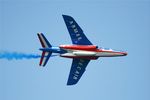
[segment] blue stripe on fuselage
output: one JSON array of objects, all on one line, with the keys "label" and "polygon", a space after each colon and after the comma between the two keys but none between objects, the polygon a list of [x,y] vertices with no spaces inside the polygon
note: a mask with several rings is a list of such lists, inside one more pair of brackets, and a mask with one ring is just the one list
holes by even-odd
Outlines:
[{"label": "blue stripe on fuselage", "polygon": [[66,50],[62,49],[61,49],[58,47],[52,47],[48,48],[41,48],[38,50],[49,52],[55,53],[59,53],[62,54],[68,52]]}]

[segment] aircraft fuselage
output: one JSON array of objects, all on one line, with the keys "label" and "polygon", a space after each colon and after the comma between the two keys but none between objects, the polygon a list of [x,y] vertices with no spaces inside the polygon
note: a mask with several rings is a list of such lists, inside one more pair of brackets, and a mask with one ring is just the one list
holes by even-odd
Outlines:
[{"label": "aircraft fuselage", "polygon": [[58,47],[42,48],[40,50],[49,52],[58,53],[59,53],[61,57],[72,58],[83,58],[87,59],[94,60],[100,57],[111,57],[122,56],[126,56],[127,54],[126,52],[120,51],[116,51],[111,49],[105,48],[98,48],[98,46],[92,45],[61,45]]}]

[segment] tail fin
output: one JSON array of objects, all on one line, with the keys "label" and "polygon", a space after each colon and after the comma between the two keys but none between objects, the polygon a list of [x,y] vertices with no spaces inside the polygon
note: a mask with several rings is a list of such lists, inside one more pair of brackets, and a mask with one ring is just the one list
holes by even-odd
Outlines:
[{"label": "tail fin", "polygon": [[38,33],[38,36],[42,46],[44,48],[53,47],[51,45],[42,33]]},{"label": "tail fin", "polygon": [[[52,54],[53,53],[48,51],[47,53],[47,51],[43,51],[42,54],[39,65],[41,66],[45,66],[47,62]],[[42,33],[38,33],[37,35],[38,35],[40,41],[43,48],[48,48],[53,47],[51,45]]]}]

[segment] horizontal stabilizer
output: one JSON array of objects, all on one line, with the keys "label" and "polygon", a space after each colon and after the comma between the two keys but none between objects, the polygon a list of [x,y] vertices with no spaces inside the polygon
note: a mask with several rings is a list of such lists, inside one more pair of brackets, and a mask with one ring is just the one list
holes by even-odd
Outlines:
[{"label": "horizontal stabilizer", "polygon": [[47,52],[43,51],[42,54],[40,61],[40,65],[39,63],[40,66],[45,66],[47,63],[52,53],[53,52]]},{"label": "horizontal stabilizer", "polygon": [[43,48],[53,47],[51,45],[42,33],[38,33],[37,35],[38,35],[40,41]]},{"label": "horizontal stabilizer", "polygon": [[52,54],[52,52],[50,52],[44,51],[44,49],[52,47],[51,45],[46,38],[42,33],[38,33],[37,35],[38,35],[40,41],[43,48],[43,50],[41,49],[42,50],[42,54],[39,65],[41,66],[45,66],[47,63],[49,59]]}]

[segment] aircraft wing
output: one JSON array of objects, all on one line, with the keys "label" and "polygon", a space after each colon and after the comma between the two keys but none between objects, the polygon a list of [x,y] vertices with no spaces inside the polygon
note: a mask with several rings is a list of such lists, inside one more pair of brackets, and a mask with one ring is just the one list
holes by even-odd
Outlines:
[{"label": "aircraft wing", "polygon": [[73,44],[82,45],[92,45],[92,44],[84,34],[82,29],[80,27],[72,17],[67,15],[63,15],[64,20],[68,30]]},{"label": "aircraft wing", "polygon": [[68,80],[67,85],[73,85],[77,83],[78,82],[85,71],[86,67],[88,64],[90,60],[86,59],[80,59],[74,58],[72,64],[69,76]]}]

